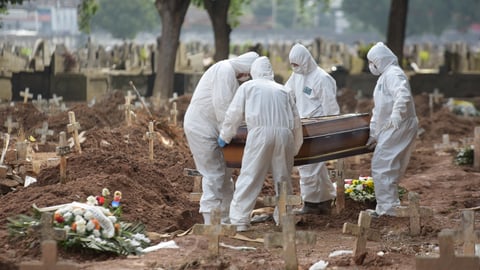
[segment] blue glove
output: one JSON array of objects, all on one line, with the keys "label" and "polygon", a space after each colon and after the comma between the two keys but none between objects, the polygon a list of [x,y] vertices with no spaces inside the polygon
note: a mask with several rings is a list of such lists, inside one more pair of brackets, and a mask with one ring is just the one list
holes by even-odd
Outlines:
[{"label": "blue glove", "polygon": [[217,141],[218,145],[222,148],[226,146],[228,144],[220,137],[218,137]]}]

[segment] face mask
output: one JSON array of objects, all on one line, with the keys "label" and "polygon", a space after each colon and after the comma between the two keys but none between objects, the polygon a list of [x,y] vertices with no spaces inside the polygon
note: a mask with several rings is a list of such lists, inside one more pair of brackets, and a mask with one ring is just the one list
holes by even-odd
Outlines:
[{"label": "face mask", "polygon": [[251,78],[250,77],[248,74],[246,74],[236,79],[241,83],[247,81]]},{"label": "face mask", "polygon": [[300,66],[292,66],[292,71],[295,73],[299,74],[303,74],[304,72],[303,68]]},{"label": "face mask", "polygon": [[372,74],[377,76],[381,74],[378,70],[373,63],[369,63],[369,69]]}]

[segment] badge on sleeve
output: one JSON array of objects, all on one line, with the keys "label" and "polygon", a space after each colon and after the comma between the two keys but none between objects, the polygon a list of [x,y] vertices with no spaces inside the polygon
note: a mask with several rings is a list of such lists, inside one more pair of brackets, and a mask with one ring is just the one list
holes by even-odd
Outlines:
[{"label": "badge on sleeve", "polygon": [[306,86],[305,86],[303,90],[304,93],[308,95],[311,95],[312,91],[312,89]]}]

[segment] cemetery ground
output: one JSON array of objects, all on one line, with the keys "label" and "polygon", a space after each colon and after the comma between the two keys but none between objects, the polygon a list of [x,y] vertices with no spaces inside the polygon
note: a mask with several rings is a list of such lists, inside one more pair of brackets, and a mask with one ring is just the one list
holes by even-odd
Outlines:
[{"label": "cemetery ground", "polygon": [[[81,152],[74,148],[67,156],[65,183],[61,183],[60,171],[55,152],[61,131],[68,131],[69,117],[67,111],[42,112],[30,102],[0,105],[2,133],[8,132],[3,125],[10,114],[13,121],[23,125],[25,138],[35,137],[36,141],[31,140],[30,164],[15,163],[14,147],[19,128],[12,129],[9,150],[6,154],[4,163],[15,168],[13,173],[24,178],[27,174],[38,181],[27,187],[2,184],[0,198],[0,269],[18,269],[22,262],[41,259],[40,236],[33,231],[24,237],[11,237],[7,227],[7,218],[22,214],[32,215],[32,206],[45,207],[78,201],[84,203],[89,195],[100,195],[103,188],[121,191],[122,220],[143,223],[153,245],[165,241],[174,240],[179,249],[162,249],[138,256],[119,256],[108,253],[97,253],[83,249],[65,249],[59,246],[58,261],[77,263],[78,269],[284,269],[283,249],[279,247],[266,248],[261,241],[266,233],[281,232],[272,220],[254,224],[251,231],[237,234],[248,238],[242,240],[237,237],[220,237],[220,243],[237,247],[251,247],[240,251],[220,245],[218,256],[212,256],[207,236],[186,233],[195,224],[203,222],[198,210],[198,203],[190,200],[193,184],[192,178],[184,175],[184,168],[194,168],[194,164],[181,127],[181,121],[190,97],[182,96],[177,100],[179,125],[175,127],[169,117],[169,109],[150,107],[155,122],[154,151],[153,161],[149,155],[149,138],[146,134],[151,116],[143,109],[137,109],[130,125],[126,123],[125,110],[119,110],[117,106],[125,103],[124,92],[113,91],[93,105],[78,103],[67,104],[68,110],[74,112],[85,140],[80,144]],[[296,247],[299,269],[307,269],[320,260],[329,262],[328,269],[415,269],[415,256],[438,255],[438,234],[443,229],[458,229],[461,225],[462,209],[480,206],[480,174],[469,165],[459,166],[454,163],[455,151],[451,144],[456,143],[459,147],[473,143],[474,129],[480,125],[480,118],[456,115],[442,106],[446,99],[435,104],[431,115],[428,94],[415,96],[416,107],[421,129],[409,166],[400,184],[406,191],[419,193],[420,206],[433,209],[433,216],[421,219],[420,235],[412,236],[409,229],[410,219],[406,217],[381,217],[372,219],[369,227],[379,232],[380,241],[367,241],[366,254],[358,266],[351,254],[329,257],[333,251],[353,250],[355,237],[341,232],[344,223],[356,223],[361,210],[372,208],[372,204],[360,203],[347,199],[344,211],[330,215],[295,217],[296,230],[313,232],[316,236],[316,243],[308,245],[299,243]],[[370,175],[371,153],[345,159],[344,179]],[[343,89],[339,97],[342,113],[371,111],[372,99],[356,99],[354,92]],[[55,134],[46,136],[46,141],[43,145],[34,130],[42,127],[44,121],[48,121],[48,128]],[[272,182],[267,178],[261,197],[274,194]],[[454,242],[457,254],[463,254],[462,242]],[[298,177],[294,176],[295,191],[298,195]],[[450,144],[442,139],[442,134],[449,134]],[[408,205],[408,197],[403,195],[402,204]],[[478,108],[480,99],[470,99]]]}]

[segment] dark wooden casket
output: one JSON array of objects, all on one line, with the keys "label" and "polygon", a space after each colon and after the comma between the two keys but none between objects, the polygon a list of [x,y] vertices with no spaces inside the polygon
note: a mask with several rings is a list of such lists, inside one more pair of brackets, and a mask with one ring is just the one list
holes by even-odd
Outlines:
[{"label": "dark wooden casket", "polygon": [[[372,152],[372,150],[367,149],[365,145],[369,137],[369,127],[370,115],[367,113],[357,113],[353,114],[348,114],[302,119],[303,132],[304,142],[297,156],[295,156],[294,163],[295,166],[309,164]],[[240,168],[245,143],[247,136],[247,129],[244,124],[238,129],[237,134],[227,146],[223,148],[223,152],[227,167],[234,168]]]}]

